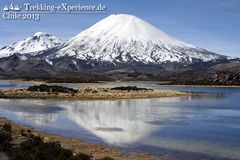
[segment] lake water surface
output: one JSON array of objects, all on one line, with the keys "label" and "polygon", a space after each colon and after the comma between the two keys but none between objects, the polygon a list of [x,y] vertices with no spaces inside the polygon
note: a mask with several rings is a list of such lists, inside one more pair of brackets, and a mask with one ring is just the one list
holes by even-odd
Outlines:
[{"label": "lake water surface", "polygon": [[[138,152],[146,152],[158,155],[166,155],[173,159],[182,160],[191,159],[198,160],[202,159],[211,160],[219,160],[236,159],[240,160],[240,89],[234,88],[212,88],[160,87],[156,85],[156,82],[131,82],[129,83],[115,83],[101,84],[101,86],[111,86],[134,85],[158,89],[163,89],[183,91],[200,92],[200,94],[192,96],[164,98],[144,99],[122,100],[69,101],[44,100],[14,99],[0,99],[0,116],[5,117],[18,123],[32,126],[36,129],[53,133],[80,138],[89,142],[98,143],[122,147],[127,153]],[[4,84],[0,83],[0,88],[4,88]]]}]

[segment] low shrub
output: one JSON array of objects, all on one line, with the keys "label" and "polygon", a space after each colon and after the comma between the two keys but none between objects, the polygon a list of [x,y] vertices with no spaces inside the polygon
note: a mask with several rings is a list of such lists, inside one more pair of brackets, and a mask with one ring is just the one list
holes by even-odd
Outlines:
[{"label": "low shrub", "polygon": [[100,159],[96,159],[99,160],[115,160],[113,159],[112,158],[107,156],[108,157],[104,157]]},{"label": "low shrub", "polygon": [[27,91],[31,91],[46,92],[52,92],[59,93],[57,92],[66,93],[77,93],[77,90],[75,89],[62,86],[52,85],[48,86],[50,85],[36,85],[32,86],[28,88],[27,87]]},{"label": "low shrub", "polygon": [[[41,137],[32,135],[32,136],[28,138],[24,141],[17,145],[10,144],[13,139],[12,134],[12,129],[10,125],[9,124],[5,124],[5,125],[0,126],[0,153],[6,154],[7,156],[11,160],[91,160],[94,158],[90,155],[88,155],[83,153],[79,153],[75,155],[74,155],[72,151],[68,149],[62,148],[59,142],[44,142],[42,138]],[[20,130],[20,133],[25,134],[25,130]]]},{"label": "low shrub", "polygon": [[10,153],[10,158],[13,160],[90,160],[93,158],[92,157],[86,154],[81,154],[73,155],[73,152],[70,150],[62,148],[60,144],[57,142],[44,142],[41,137],[35,136],[34,138],[28,139],[20,144],[20,147],[16,148],[13,149]]},{"label": "low shrub", "polygon": [[113,90],[117,90],[128,91],[132,91],[130,90],[135,91],[148,91],[153,89],[141,88],[139,88],[135,86],[119,86],[121,87],[115,87],[110,89]]},{"label": "low shrub", "polygon": [[12,133],[12,129],[10,125],[9,124],[5,124],[2,126],[0,126],[0,151],[7,151],[11,148],[11,144],[10,143],[13,139],[12,135],[11,131]]},{"label": "low shrub", "polygon": [[25,131],[26,130],[21,129],[20,132],[21,136],[26,137],[27,135]]},{"label": "low shrub", "polygon": [[7,132],[11,132],[12,130],[12,128],[10,124],[7,123],[3,125],[2,128],[3,130]]}]

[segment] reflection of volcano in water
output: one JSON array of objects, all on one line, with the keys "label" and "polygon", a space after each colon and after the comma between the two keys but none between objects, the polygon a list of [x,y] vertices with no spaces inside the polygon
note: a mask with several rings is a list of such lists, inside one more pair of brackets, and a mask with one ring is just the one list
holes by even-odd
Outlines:
[{"label": "reflection of volcano in water", "polygon": [[203,93],[196,95],[184,97],[159,98],[153,99],[122,100],[82,101],[27,100],[14,100],[0,99],[0,116],[5,117],[21,124],[26,124],[54,134],[59,134],[76,137],[91,142],[106,142],[118,146],[122,146],[128,150],[141,151],[157,154],[166,154],[171,158],[172,153],[176,153],[173,158],[185,160],[186,159],[215,159],[220,160],[231,159],[239,159],[240,155],[239,150],[240,116],[239,89],[230,89],[213,88],[205,90],[212,93]]},{"label": "reflection of volcano in water", "polygon": [[[168,107],[170,108],[163,107],[163,108],[148,104],[156,103],[156,100],[146,99],[144,100],[130,100],[108,101],[87,101],[76,103],[72,103],[64,107],[67,109],[69,118],[80,126],[84,128],[102,139],[108,143],[113,144],[122,144],[136,141],[145,137],[157,130],[165,126],[164,124],[167,119],[177,120],[175,116],[180,109]],[[159,124],[155,125],[156,120]],[[161,103],[161,101],[158,102]]]}]

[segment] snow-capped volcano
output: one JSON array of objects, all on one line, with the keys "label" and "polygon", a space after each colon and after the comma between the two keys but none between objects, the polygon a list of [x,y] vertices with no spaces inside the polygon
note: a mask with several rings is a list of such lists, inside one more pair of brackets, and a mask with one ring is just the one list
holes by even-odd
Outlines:
[{"label": "snow-capped volcano", "polygon": [[42,32],[36,32],[34,35],[23,40],[1,48],[0,51],[0,58],[5,57],[7,57],[13,55],[14,53],[27,54],[34,54],[37,52],[42,51],[53,48],[62,44],[63,42],[58,38],[50,34]]},{"label": "snow-capped volcano", "polygon": [[87,61],[91,60],[103,62],[120,63],[140,62],[146,64],[159,64],[163,62],[179,62],[190,63],[197,59],[204,61],[211,61],[209,60],[224,58],[223,56],[216,54],[183,42],[172,37],[155,27],[141,19],[132,15],[119,14],[117,15],[111,15],[97,23],[88,29],[82,32],[68,41],[56,54],[57,57],[68,56]]}]

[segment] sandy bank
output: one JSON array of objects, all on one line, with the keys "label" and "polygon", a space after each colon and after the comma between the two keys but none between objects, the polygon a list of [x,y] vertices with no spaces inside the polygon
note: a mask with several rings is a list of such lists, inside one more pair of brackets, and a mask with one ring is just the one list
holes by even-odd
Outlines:
[{"label": "sandy bank", "polygon": [[140,90],[136,91],[134,90],[126,91],[118,90],[114,90],[107,88],[79,88],[78,90],[77,88],[77,93],[64,93],[48,92],[28,91],[25,89],[18,89],[0,90],[0,98],[33,98],[48,99],[52,98],[53,99],[61,99],[90,100],[99,99],[97,100],[106,99],[128,99],[149,98],[169,97],[178,96],[185,96],[190,94],[188,93],[180,92],[176,91],[160,90]]}]

